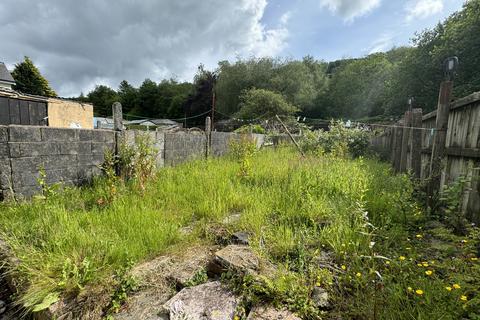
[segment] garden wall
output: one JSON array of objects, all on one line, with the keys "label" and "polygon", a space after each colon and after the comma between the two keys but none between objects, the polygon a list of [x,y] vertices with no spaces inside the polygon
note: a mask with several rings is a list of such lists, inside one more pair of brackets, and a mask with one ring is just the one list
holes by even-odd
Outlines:
[{"label": "garden wall", "polygon": [[[98,175],[101,171],[99,167],[103,161],[105,152],[109,150],[114,151],[118,142],[124,141],[128,144],[134,144],[137,136],[148,135],[157,153],[156,161],[157,167],[172,166],[193,159],[206,157],[207,138],[203,132],[181,132],[171,133],[139,131],[133,130],[118,132],[107,130],[101,130],[58,128],[35,126],[10,125],[0,127],[0,197],[4,199],[12,196],[21,197],[30,197],[41,190],[38,180],[40,173],[40,168],[44,167],[46,174],[46,182],[50,184],[60,182],[66,185],[80,185],[89,181],[93,176]],[[242,135],[231,133],[211,132],[211,155],[220,156],[227,152],[230,139],[238,139]],[[264,144],[264,135],[253,135],[256,139],[259,148]]]}]

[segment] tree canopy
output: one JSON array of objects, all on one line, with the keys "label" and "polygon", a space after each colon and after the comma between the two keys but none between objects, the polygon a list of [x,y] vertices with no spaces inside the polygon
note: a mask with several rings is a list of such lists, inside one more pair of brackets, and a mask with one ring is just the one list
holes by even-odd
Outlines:
[{"label": "tree canopy", "polygon": [[23,61],[16,64],[14,69],[12,75],[15,81],[14,89],[24,93],[43,96],[50,97],[56,97],[57,95],[53,89],[50,86],[48,82],[41,74],[38,68],[37,68],[29,57],[25,56]]}]

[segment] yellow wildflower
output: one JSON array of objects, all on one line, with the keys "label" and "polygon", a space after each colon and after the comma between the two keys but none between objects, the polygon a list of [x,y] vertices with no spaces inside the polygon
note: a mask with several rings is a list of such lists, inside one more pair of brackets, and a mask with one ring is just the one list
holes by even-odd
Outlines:
[{"label": "yellow wildflower", "polygon": [[467,296],[463,295],[461,295],[460,299],[463,301],[467,301],[468,300]]},{"label": "yellow wildflower", "polygon": [[432,270],[429,270],[425,271],[425,273],[427,276],[431,276],[433,273],[433,271]]},{"label": "yellow wildflower", "polygon": [[452,287],[448,286],[447,286],[444,288],[448,291],[452,291]]},{"label": "yellow wildflower", "polygon": [[341,265],[341,268],[342,270],[346,270],[347,269],[345,265]]},{"label": "yellow wildflower", "polygon": [[455,289],[459,289],[462,287],[458,284],[453,284],[453,288]]},{"label": "yellow wildflower", "polygon": [[428,262],[422,262],[422,264],[424,267],[428,267],[429,266]]},{"label": "yellow wildflower", "polygon": [[463,243],[467,243],[469,241],[465,239],[460,241]]},{"label": "yellow wildflower", "polygon": [[399,259],[401,261],[403,261],[407,258],[404,256],[400,256]]},{"label": "yellow wildflower", "polygon": [[416,292],[415,293],[418,295],[423,295],[424,292],[422,291],[424,290],[418,289],[414,291]]},{"label": "yellow wildflower", "polygon": [[477,257],[473,257],[472,256],[471,261],[478,261],[478,258]]},{"label": "yellow wildflower", "polygon": [[421,267],[424,266],[420,263],[418,263],[417,266]]},{"label": "yellow wildflower", "polygon": [[388,265],[390,264],[390,261],[388,261],[384,262]]},{"label": "yellow wildflower", "polygon": [[316,285],[318,287],[322,286],[321,285],[321,283],[320,282],[316,282],[315,286]]},{"label": "yellow wildflower", "polygon": [[412,287],[408,287],[407,289],[410,293],[411,292],[413,291]]},{"label": "yellow wildflower", "polygon": [[361,277],[363,275],[359,272],[357,272],[356,275],[357,277]]},{"label": "yellow wildflower", "polygon": [[424,237],[422,236],[424,235],[418,234],[417,233],[416,238],[420,239]]},{"label": "yellow wildflower", "polygon": [[405,249],[407,250],[411,250],[411,247],[406,247]]},{"label": "yellow wildflower", "polygon": [[236,320],[240,320],[240,317],[237,315],[235,315],[233,319]]}]

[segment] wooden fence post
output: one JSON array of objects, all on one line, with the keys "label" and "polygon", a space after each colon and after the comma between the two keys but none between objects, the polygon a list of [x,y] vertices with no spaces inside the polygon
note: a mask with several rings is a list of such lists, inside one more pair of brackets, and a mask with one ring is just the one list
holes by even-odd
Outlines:
[{"label": "wooden fence post", "polygon": [[400,157],[399,172],[406,172],[408,168],[407,169],[408,155],[408,148],[411,128],[411,111],[406,111],[404,117],[404,123],[402,133],[402,137],[401,152]]},{"label": "wooden fence post", "polygon": [[211,149],[211,126],[212,124],[211,119],[210,117],[206,117],[205,122],[205,126],[206,144],[206,157],[207,159],[210,155]]},{"label": "wooden fence post", "polygon": [[446,138],[448,125],[448,121],[453,85],[453,81],[445,81],[441,83],[436,116],[436,126],[432,149],[430,168],[430,181],[428,191],[428,195],[431,201],[434,195],[439,192],[443,167],[443,161],[445,156],[446,146]]},{"label": "wooden fence post", "polygon": [[400,163],[402,143],[403,131],[403,126],[404,120],[400,120],[396,125],[394,129],[394,133],[395,137],[394,138],[394,151],[392,155],[393,155],[393,163],[394,171],[398,173],[399,171],[400,173]]},{"label": "wooden fence post", "polygon": [[412,126],[413,128],[411,133],[412,137],[411,142],[411,165],[414,176],[417,180],[421,178],[421,166],[422,144],[422,108],[417,108],[412,110]]}]

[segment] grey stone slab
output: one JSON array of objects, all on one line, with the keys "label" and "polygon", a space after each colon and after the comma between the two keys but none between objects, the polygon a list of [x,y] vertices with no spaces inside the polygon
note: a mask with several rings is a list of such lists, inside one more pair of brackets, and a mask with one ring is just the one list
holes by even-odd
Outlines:
[{"label": "grey stone slab", "polygon": [[10,154],[9,153],[8,143],[6,143],[0,142],[0,158],[9,157]]},{"label": "grey stone slab", "polygon": [[93,133],[92,140],[92,141],[99,142],[105,142],[114,143],[115,139],[115,132],[110,130],[98,130],[98,129]]},{"label": "grey stone slab", "polygon": [[9,126],[9,141],[12,142],[38,142],[42,140],[41,137],[41,127],[33,126],[26,126],[13,125]]},{"label": "grey stone slab", "polygon": [[41,132],[42,140],[45,141],[66,141],[71,142],[78,141],[79,139],[79,131],[78,129],[66,128],[59,128],[43,127],[42,129],[41,127]]},{"label": "grey stone slab", "polygon": [[60,154],[60,145],[55,142],[45,143],[47,142],[9,142],[10,157],[14,158],[23,157],[28,157],[46,155],[53,155]]},{"label": "grey stone slab", "polygon": [[0,126],[0,142],[8,142],[9,137],[8,126]]},{"label": "grey stone slab", "polygon": [[78,129],[78,135],[79,141],[92,141],[93,139],[94,133],[95,135],[95,130],[85,129]]},{"label": "grey stone slab", "polygon": [[84,141],[82,142],[77,142],[61,143],[60,146],[60,154],[67,154],[71,155],[84,154],[91,154],[92,152],[92,144],[93,143]]},{"label": "grey stone slab", "polygon": [[91,145],[91,153],[96,154],[103,154],[108,150],[112,151],[113,149],[114,151],[115,146],[113,143],[97,142],[92,142]]},{"label": "grey stone slab", "polygon": [[42,167],[45,169],[55,169],[78,165],[77,164],[77,158],[73,155],[49,155],[47,156],[28,157],[16,158],[12,158],[11,162],[12,170],[15,171],[38,171]]}]

